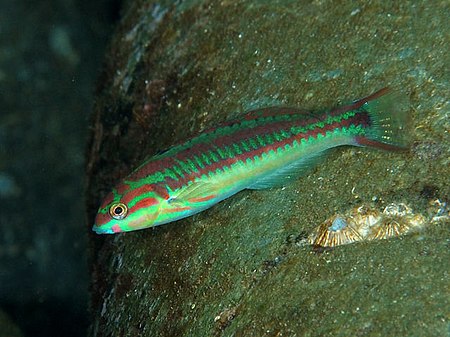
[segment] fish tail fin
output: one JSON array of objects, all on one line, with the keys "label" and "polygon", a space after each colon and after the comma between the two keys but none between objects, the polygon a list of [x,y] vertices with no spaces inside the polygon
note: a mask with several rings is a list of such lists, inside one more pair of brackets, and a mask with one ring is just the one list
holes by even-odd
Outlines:
[{"label": "fish tail fin", "polygon": [[409,147],[411,131],[411,119],[408,113],[409,101],[407,96],[399,92],[392,91],[388,88],[384,88],[358,102],[369,115],[369,125],[365,135],[356,137],[356,142],[362,146],[369,146],[391,151],[407,151]]}]

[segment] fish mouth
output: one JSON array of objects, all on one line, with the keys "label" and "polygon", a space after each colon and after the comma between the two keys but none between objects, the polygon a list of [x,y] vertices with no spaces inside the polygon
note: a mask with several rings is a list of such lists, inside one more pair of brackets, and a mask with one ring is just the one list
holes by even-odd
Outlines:
[{"label": "fish mouth", "polygon": [[114,231],[110,228],[103,228],[96,225],[95,224],[92,228],[93,231],[97,234],[114,234]]}]

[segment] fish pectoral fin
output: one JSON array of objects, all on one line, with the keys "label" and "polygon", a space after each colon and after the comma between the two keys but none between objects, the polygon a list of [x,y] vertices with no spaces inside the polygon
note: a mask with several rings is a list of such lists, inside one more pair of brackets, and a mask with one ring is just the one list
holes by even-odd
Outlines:
[{"label": "fish pectoral fin", "polygon": [[250,189],[262,189],[282,186],[297,178],[302,175],[317,164],[322,159],[325,157],[327,151],[321,151],[321,152],[305,157],[303,157],[296,161],[288,165],[278,169],[259,179],[251,185],[246,188]]},{"label": "fish pectoral fin", "polygon": [[179,193],[176,193],[169,201],[170,203],[179,204],[184,204],[205,201],[215,198],[217,194],[217,188],[218,188],[217,184],[206,182],[198,181],[192,183],[188,186],[184,188],[180,189]]}]

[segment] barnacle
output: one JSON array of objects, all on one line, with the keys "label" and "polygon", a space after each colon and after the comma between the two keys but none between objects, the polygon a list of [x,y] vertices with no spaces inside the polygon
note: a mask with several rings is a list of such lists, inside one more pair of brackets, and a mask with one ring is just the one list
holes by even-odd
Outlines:
[{"label": "barnacle", "polygon": [[412,214],[412,211],[410,207],[403,203],[392,203],[387,205],[383,211],[383,213],[389,216],[397,216],[404,217],[404,216]]},{"label": "barnacle", "polygon": [[431,222],[436,222],[445,221],[449,219],[450,217],[450,209],[447,202],[444,200],[438,199],[437,199],[429,201],[428,213],[431,217]]},{"label": "barnacle", "polygon": [[380,221],[376,225],[372,227],[370,232],[366,238],[367,240],[382,239],[387,239],[399,236],[415,231],[419,229],[424,225],[425,221],[425,217],[420,214],[415,215],[411,212],[407,212],[404,216],[385,216],[381,217]]},{"label": "barnacle", "polygon": [[415,215],[410,207],[403,203],[391,203],[385,207],[378,222],[371,227],[366,237],[367,240],[386,239],[403,235],[420,228],[425,223],[425,218],[420,214]]},{"label": "barnacle", "polygon": [[355,228],[353,223],[350,218],[339,215],[335,215],[328,219],[317,228],[316,232],[311,235],[309,241],[313,246],[322,247],[334,247],[340,245],[347,244],[358,241],[362,240],[361,236],[357,229]]},{"label": "barnacle", "polygon": [[369,233],[370,229],[380,221],[381,216],[381,212],[376,209],[372,208],[367,205],[363,205],[358,207],[353,208],[348,212],[350,217],[358,230],[358,231],[362,238],[365,238]]},{"label": "barnacle", "polygon": [[371,227],[370,231],[366,237],[367,240],[386,239],[404,234],[409,231],[409,227],[407,223],[403,218],[399,217],[384,217],[386,218],[381,218],[379,222],[375,226]]},{"label": "barnacle", "polygon": [[316,247],[334,247],[340,245],[347,244],[359,241],[365,241],[385,239],[396,237],[421,229],[427,222],[425,217],[421,214],[415,214],[410,207],[403,203],[391,203],[385,207],[383,211],[377,209],[364,204],[360,206],[352,208],[343,214],[338,214],[334,215],[318,226],[317,228],[309,238],[309,242]]}]

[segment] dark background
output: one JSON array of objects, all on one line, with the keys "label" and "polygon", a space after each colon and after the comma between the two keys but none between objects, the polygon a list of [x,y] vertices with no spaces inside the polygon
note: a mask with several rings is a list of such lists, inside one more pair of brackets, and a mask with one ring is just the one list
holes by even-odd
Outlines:
[{"label": "dark background", "polygon": [[84,183],[84,156],[96,79],[100,70],[104,53],[115,22],[119,19],[120,0],[81,1],[72,0],[37,1],[33,0],[0,0],[0,201],[3,210],[0,214],[0,308],[22,332],[24,336],[85,336],[89,320],[88,307],[89,274],[87,264],[87,244],[88,226],[85,222],[83,205]]}]

